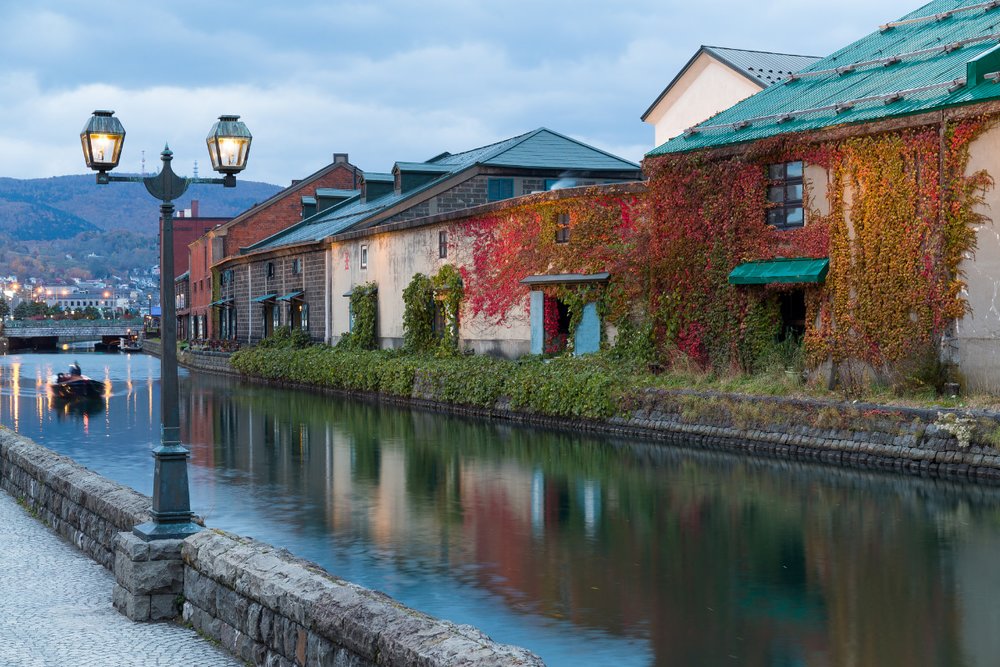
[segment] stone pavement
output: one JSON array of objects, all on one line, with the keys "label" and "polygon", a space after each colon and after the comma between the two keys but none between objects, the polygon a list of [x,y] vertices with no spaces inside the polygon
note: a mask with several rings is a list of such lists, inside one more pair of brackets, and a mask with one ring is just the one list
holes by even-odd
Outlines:
[{"label": "stone pavement", "polygon": [[21,507],[5,492],[0,489],[0,665],[7,667],[148,666],[153,665],[193,667],[234,666],[244,664],[189,629],[172,623],[139,624],[132,622],[113,609],[111,599],[114,576],[50,530]]}]

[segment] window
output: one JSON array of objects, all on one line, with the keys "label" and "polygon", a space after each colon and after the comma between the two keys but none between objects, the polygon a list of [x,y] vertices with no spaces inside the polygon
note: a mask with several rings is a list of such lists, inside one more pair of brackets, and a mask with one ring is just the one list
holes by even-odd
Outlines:
[{"label": "window", "polygon": [[274,262],[267,262],[265,268],[266,278],[274,278]]},{"label": "window", "polygon": [[767,213],[767,223],[781,229],[804,226],[803,205],[803,165],[801,161],[768,165],[768,176],[769,182],[767,195],[769,206]]},{"label": "window", "polygon": [[513,196],[513,178],[489,178],[487,185],[487,200],[492,202],[512,198]]},{"label": "window", "polygon": [[570,219],[568,213],[561,213],[557,216],[555,236],[555,242],[558,244],[568,243],[570,236]]},{"label": "window", "polygon": [[302,258],[295,258],[292,263],[292,274],[298,275],[302,273]]},{"label": "window", "polygon": [[360,269],[367,269],[368,259],[368,245],[360,245]]},{"label": "window", "polygon": [[300,306],[300,321],[301,329],[308,332],[309,326],[309,303],[302,303]]},{"label": "window", "polygon": [[439,258],[447,258],[447,250],[448,236],[447,231],[439,231]]}]

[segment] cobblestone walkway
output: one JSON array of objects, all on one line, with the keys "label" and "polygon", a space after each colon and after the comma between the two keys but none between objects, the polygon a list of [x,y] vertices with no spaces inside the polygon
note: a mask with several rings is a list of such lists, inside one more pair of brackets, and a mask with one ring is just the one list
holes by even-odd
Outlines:
[{"label": "cobblestone walkway", "polygon": [[0,665],[7,667],[145,666],[149,665],[205,667],[238,665],[242,663],[187,628],[168,623],[145,624],[133,623],[113,609],[111,601],[113,575],[91,560],[30,515],[5,492],[0,489]]}]

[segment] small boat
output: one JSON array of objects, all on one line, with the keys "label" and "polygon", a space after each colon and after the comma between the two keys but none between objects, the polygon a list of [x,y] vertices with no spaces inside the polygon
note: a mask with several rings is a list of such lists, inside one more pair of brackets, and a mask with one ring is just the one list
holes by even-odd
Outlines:
[{"label": "small boat", "polygon": [[65,398],[88,397],[103,396],[105,389],[104,383],[90,378],[82,374],[78,363],[74,362],[67,373],[59,373],[54,382],[50,384],[54,396]]},{"label": "small boat", "polygon": [[123,352],[142,352],[142,342],[138,334],[129,330],[127,336],[119,338],[119,349]]}]

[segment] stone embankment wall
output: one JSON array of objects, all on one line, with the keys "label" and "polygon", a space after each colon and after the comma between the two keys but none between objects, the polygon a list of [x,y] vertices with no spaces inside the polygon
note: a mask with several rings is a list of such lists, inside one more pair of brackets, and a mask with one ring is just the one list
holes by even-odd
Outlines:
[{"label": "stone embankment wall", "polygon": [[[363,392],[351,392],[244,377],[247,381],[299,388],[474,417],[505,420],[541,426],[624,435],[710,449],[735,451],[781,459],[815,461],[847,467],[890,470],[960,479],[1000,481],[1000,414],[975,410],[913,408],[831,400],[757,396],[702,391],[649,389],[630,400],[623,415],[599,422],[514,411],[505,399],[486,409],[436,401],[418,377],[411,397],[387,396]],[[178,361],[189,368],[238,375],[229,363],[229,354],[215,352],[183,352]]]},{"label": "stone embankment wall", "polygon": [[0,486],[56,531],[105,568],[113,569],[114,561],[113,539],[118,532],[131,530],[133,526],[149,520],[150,498],[131,489],[108,480],[67,458],[54,453],[0,426]]},{"label": "stone embankment wall", "polygon": [[381,395],[370,392],[356,392],[243,376],[246,382],[298,388],[371,401],[425,409],[478,418],[501,420],[540,426],[632,437],[705,449],[730,451],[783,460],[816,461],[837,466],[895,471],[963,480],[1000,482],[1000,413],[954,408],[929,409],[831,400],[747,395],[707,391],[648,389],[628,399],[621,415],[604,420],[589,420],[512,410],[509,400],[502,399],[489,409],[435,400],[418,377],[410,397]]},{"label": "stone embankment wall", "polygon": [[815,461],[846,467],[889,470],[959,479],[1000,481],[1000,415],[983,411],[916,408],[824,400],[750,396],[707,392],[648,390],[637,398],[629,416],[610,419],[601,429],[677,442],[707,449],[722,449],[778,458]]},{"label": "stone embankment wall", "polygon": [[495,643],[474,628],[441,621],[398,604],[389,597],[336,578],[315,565],[266,544],[214,530],[205,530],[185,540],[182,551],[186,568],[183,618],[204,634],[220,641],[233,654],[256,665],[348,665],[363,667],[379,665],[470,666],[543,665],[541,659],[524,649]]},{"label": "stone embankment wall", "polygon": [[397,665],[493,667],[502,665],[543,666],[539,657],[522,648],[495,643],[476,629],[438,620],[408,608],[382,594],[339,579],[317,566],[264,543],[206,528],[179,544],[184,566],[169,553],[158,563],[159,543],[143,544],[130,533],[133,526],[149,521],[150,498],[115,483],[0,426],[0,487],[22,502],[42,520],[116,575],[115,606],[131,618],[166,619],[179,598],[175,593],[155,595],[180,583],[184,594],[183,617],[199,631],[216,640],[235,655],[253,664],[292,667],[296,665]]},{"label": "stone embankment wall", "polygon": [[[178,363],[185,367],[200,371],[231,374],[235,372],[229,364],[230,353],[205,350],[180,350],[177,355]],[[160,341],[143,341],[143,351],[154,356],[160,356],[162,349]]]}]

